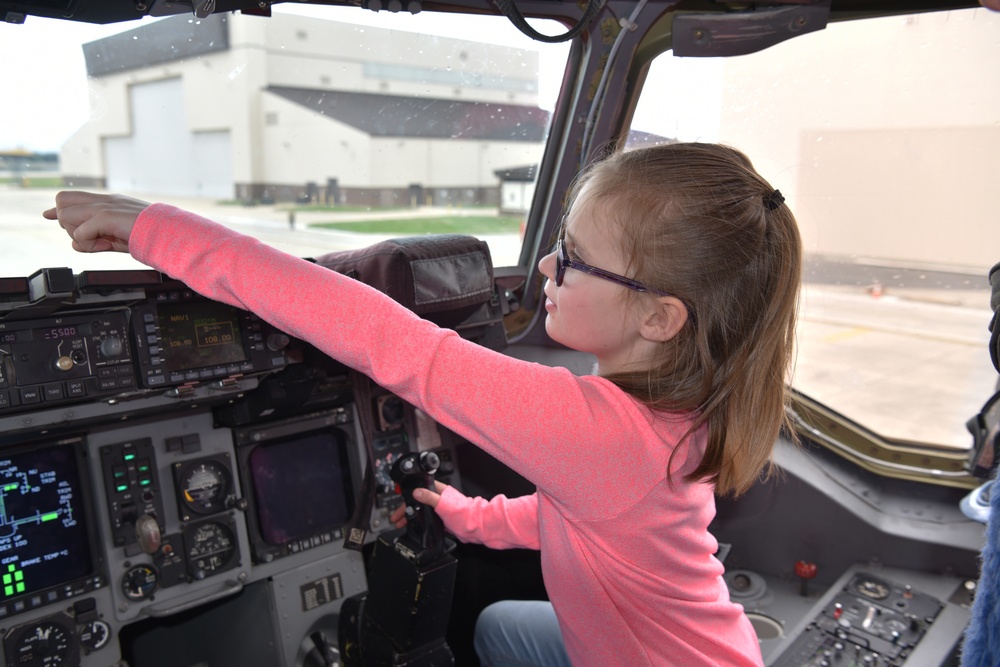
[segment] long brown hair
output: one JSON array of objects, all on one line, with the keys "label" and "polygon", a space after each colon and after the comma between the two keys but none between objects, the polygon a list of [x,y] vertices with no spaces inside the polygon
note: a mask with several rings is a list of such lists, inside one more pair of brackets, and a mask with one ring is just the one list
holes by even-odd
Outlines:
[{"label": "long brown hair", "polygon": [[[767,466],[779,430],[786,424],[787,376],[792,361],[798,294],[801,277],[801,242],[794,216],[773,187],[755,171],[749,159],[738,150],[717,144],[677,143],[616,152],[589,168],[578,180],[571,195],[574,200],[586,185],[586,197],[620,226],[621,248],[629,276],[650,287],[676,296],[688,306],[689,319],[677,336],[662,345],[653,366],[647,370],[613,373],[606,378],[657,411],[697,413],[695,428],[708,422],[708,445],[702,462],[685,480],[712,480],[718,494],[740,495],[753,485]],[[627,298],[649,298],[629,291]]]}]

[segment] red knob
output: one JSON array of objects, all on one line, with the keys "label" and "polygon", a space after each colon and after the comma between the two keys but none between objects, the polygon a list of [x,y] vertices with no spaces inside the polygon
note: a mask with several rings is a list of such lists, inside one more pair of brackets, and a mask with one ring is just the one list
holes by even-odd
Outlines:
[{"label": "red knob", "polygon": [[808,596],[808,581],[817,576],[818,569],[815,563],[800,560],[795,564],[794,569],[795,573],[800,579],[800,596]]},{"label": "red knob", "polygon": [[815,563],[801,560],[795,563],[794,569],[795,573],[799,578],[806,579],[811,579],[817,576],[818,569]]}]

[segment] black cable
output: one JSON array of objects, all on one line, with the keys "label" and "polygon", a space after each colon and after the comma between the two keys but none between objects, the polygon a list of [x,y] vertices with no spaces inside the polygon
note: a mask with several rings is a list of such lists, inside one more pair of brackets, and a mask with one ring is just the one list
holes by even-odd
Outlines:
[{"label": "black cable", "polygon": [[353,388],[354,400],[366,456],[366,467],[362,484],[353,516],[348,523],[343,546],[347,549],[362,551],[371,521],[371,516],[376,498],[373,443],[374,431],[369,377],[353,369],[349,372]]},{"label": "black cable", "polygon": [[564,34],[551,36],[540,33],[530,26],[514,4],[513,0],[494,0],[494,4],[520,31],[534,40],[549,43],[558,43],[572,39],[581,33],[589,24],[604,5],[606,0],[589,0],[587,9],[579,22]]}]

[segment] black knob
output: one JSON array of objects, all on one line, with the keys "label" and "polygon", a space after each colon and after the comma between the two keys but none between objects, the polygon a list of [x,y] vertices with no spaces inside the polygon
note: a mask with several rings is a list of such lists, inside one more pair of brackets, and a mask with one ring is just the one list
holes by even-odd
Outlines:
[{"label": "black knob", "polygon": [[274,351],[282,350],[290,344],[290,337],[283,333],[276,333],[268,336],[266,343],[269,350]]},{"label": "black knob", "polygon": [[123,352],[124,346],[122,339],[117,336],[111,336],[101,340],[100,347],[101,354],[106,358],[118,356]]}]

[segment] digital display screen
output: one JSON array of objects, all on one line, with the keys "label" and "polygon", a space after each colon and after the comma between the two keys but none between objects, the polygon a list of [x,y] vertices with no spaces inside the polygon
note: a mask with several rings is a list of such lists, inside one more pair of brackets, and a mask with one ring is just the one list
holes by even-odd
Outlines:
[{"label": "digital display screen", "polygon": [[74,338],[89,333],[89,328],[81,325],[62,326],[32,329],[33,340],[57,340],[67,338]]},{"label": "digital display screen", "polygon": [[335,428],[303,434],[257,446],[248,456],[248,469],[253,488],[259,529],[264,542],[275,546],[341,528],[347,523],[354,509],[354,501],[345,435]]},{"label": "digital display screen", "polygon": [[237,308],[206,300],[189,302],[163,303],[158,305],[158,319],[161,342],[161,355],[165,371],[172,372],[243,362],[247,358],[240,331],[239,312]]},{"label": "digital display screen", "polygon": [[77,454],[73,445],[48,445],[14,453],[0,452],[0,604],[91,575],[93,567]]}]

